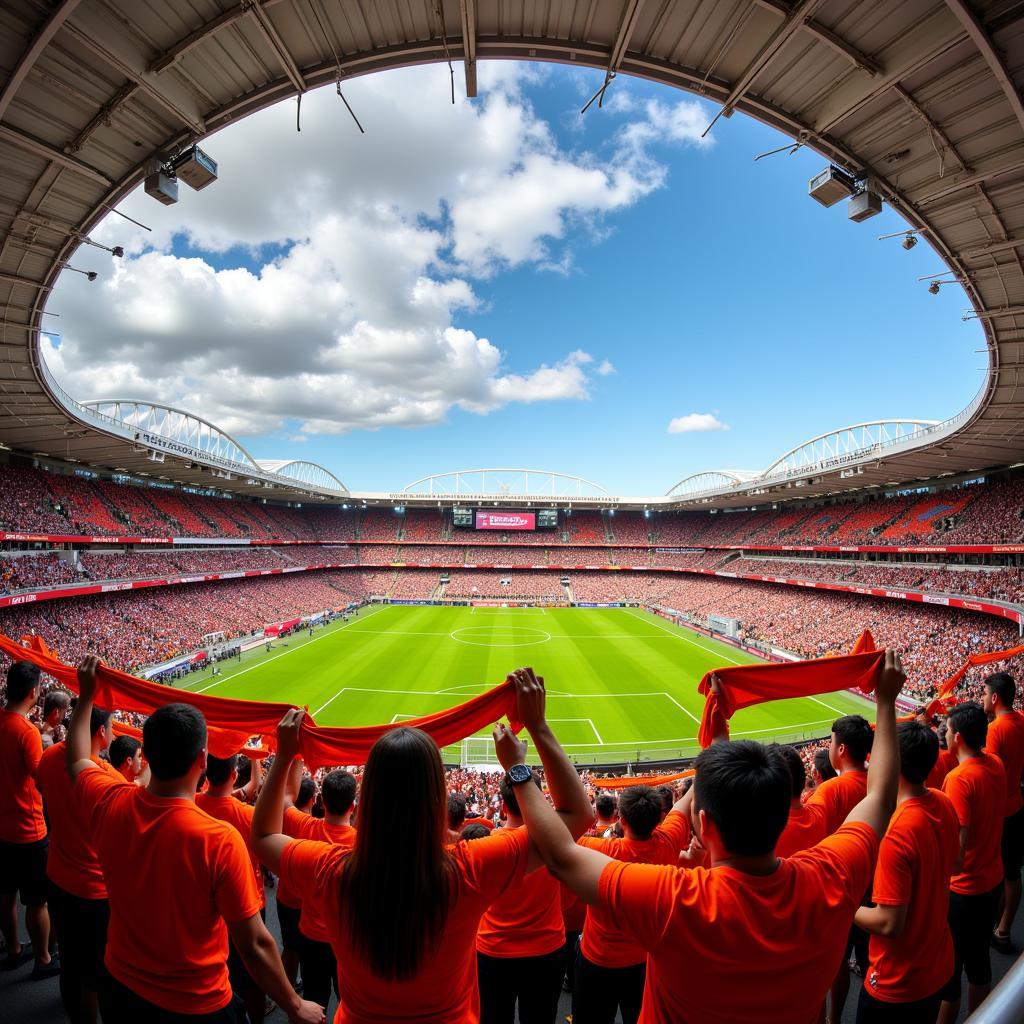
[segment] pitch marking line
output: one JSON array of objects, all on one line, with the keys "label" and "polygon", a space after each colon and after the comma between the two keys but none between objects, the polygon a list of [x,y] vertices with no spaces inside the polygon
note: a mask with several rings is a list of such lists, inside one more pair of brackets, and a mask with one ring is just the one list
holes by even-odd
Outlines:
[{"label": "pitch marking line", "polygon": [[[604,747],[630,747],[649,750],[665,744],[690,744],[696,742],[697,736],[669,739],[624,741],[603,743]],[[806,722],[785,727],[775,726],[763,729],[731,733],[731,737],[760,735],[766,733],[790,732],[816,725],[825,724],[833,720],[825,719],[812,722]],[[590,744],[562,744],[566,749],[587,748]]]},{"label": "pitch marking line", "polygon": [[591,718],[548,718],[547,721],[551,723],[570,722],[588,722],[598,742],[603,745],[603,741]]},{"label": "pitch marking line", "polygon": [[814,696],[810,696],[811,700],[840,716],[842,716],[846,713],[839,709]]},{"label": "pitch marking line", "polygon": [[700,719],[696,716],[687,708],[683,705],[670,694],[664,691],[662,695],[669,699],[674,704],[694,721],[700,724]]},{"label": "pitch marking line", "polygon": [[[351,627],[357,620],[349,623],[327,633],[323,633],[319,636],[309,639],[295,647],[243,669],[223,678],[219,678],[206,686],[190,692],[197,693],[203,693],[215,686],[234,679],[255,669],[260,668],[280,658],[290,654],[327,637],[338,634]],[[370,612],[365,618],[374,613]]]},{"label": "pitch marking line", "polygon": [[642,622],[660,629],[679,640],[688,643],[735,665],[746,664],[745,662],[738,661],[719,652],[705,646],[699,643],[682,633],[677,633],[668,628],[650,620],[643,619],[642,617],[630,609],[625,609],[627,613]]}]

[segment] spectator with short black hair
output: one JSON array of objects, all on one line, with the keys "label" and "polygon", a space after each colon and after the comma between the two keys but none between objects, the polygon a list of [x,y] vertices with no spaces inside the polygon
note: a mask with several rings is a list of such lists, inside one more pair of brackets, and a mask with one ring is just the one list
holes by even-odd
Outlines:
[{"label": "spectator with short black hair", "polygon": [[790,807],[787,822],[776,846],[776,852],[779,857],[786,857],[814,846],[826,836],[825,816],[820,806],[804,804],[801,799],[806,785],[806,771],[803,759],[792,746],[773,745],[786,764],[790,778]]},{"label": "spectator with short black hair", "polygon": [[968,981],[968,1006],[971,1014],[987,996],[991,986],[991,962],[989,948],[1004,877],[1001,854],[1002,823],[1006,796],[1006,774],[1002,763],[995,755],[984,752],[989,720],[980,704],[970,701],[953,706],[947,720],[947,746],[958,759],[958,765],[946,777],[942,790],[952,801],[959,820],[961,862],[950,882],[949,920],[955,955],[954,971],[943,993],[938,1024],[951,1024],[957,1019],[961,997],[961,972],[966,973]]},{"label": "spectator with short black hair", "polygon": [[[47,866],[48,841],[42,801],[35,779],[43,749],[40,731],[28,721],[28,714],[37,703],[40,685],[40,670],[28,661],[16,661],[9,666],[6,679],[7,696],[5,708],[0,711],[0,926],[7,948],[3,969],[12,970],[34,958],[32,977],[37,980],[56,975],[60,965],[49,953],[50,925],[47,907]],[[26,925],[31,942],[25,945],[20,942],[15,899],[19,894],[25,910]]]},{"label": "spectator with short black hair", "polygon": [[874,907],[861,907],[855,915],[858,926],[870,935],[869,956],[857,1010],[857,1024],[935,1024],[943,987],[947,982],[954,962],[952,941],[948,925],[949,879],[959,852],[959,824],[953,804],[942,792],[927,788],[926,781],[939,755],[938,739],[931,729],[917,721],[900,724],[897,731],[900,751],[900,780],[897,806],[881,843],[872,892]]},{"label": "spectator with short black hair", "polygon": [[70,697],[68,693],[59,689],[51,689],[45,694],[43,702],[42,720],[39,727],[44,750],[55,743],[64,739],[64,722],[70,703]]},{"label": "spectator with short black hair", "polygon": [[[623,932],[614,915],[598,905],[588,908],[576,962],[572,1000],[572,1024],[614,1024],[618,1012],[623,1024],[636,1024],[642,1003],[646,973],[646,953],[636,941]],[[618,862],[675,865],[690,839],[688,813],[690,798],[685,797],[674,803],[668,815],[663,816],[661,790],[638,784],[623,790],[617,804],[625,838],[611,839],[584,837],[577,841],[580,845],[600,852]]]},{"label": "spectator with short black hair", "polygon": [[1001,952],[1009,955],[1015,951],[1010,939],[1010,931],[1021,901],[1021,871],[1024,864],[1024,801],[1021,788],[1024,783],[1024,716],[1014,708],[1017,692],[1013,677],[1007,672],[998,672],[985,678],[983,707],[989,719],[986,750],[1002,760],[1006,774],[1006,798],[1003,810],[1001,849],[1004,872],[1004,894],[1002,914],[993,934],[992,946]]},{"label": "spectator with short black hair", "polygon": [[129,782],[136,783],[144,773],[145,767],[142,751],[142,742],[132,736],[118,736],[113,739],[108,750],[108,755],[111,765]]}]

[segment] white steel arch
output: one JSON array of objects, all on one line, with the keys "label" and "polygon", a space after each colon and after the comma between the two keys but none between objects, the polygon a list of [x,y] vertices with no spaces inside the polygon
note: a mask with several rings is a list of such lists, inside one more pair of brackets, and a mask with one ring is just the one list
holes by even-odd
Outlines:
[{"label": "white steel arch", "polygon": [[708,470],[693,474],[679,481],[667,492],[668,496],[687,496],[715,489],[724,489],[756,479],[761,475],[759,471]]},{"label": "white steel arch", "polygon": [[259,468],[257,462],[239,442],[210,422],[190,412],[158,403],[132,399],[102,399],[82,402],[81,405],[99,415],[136,429],[144,434],[151,434],[218,460],[231,462],[243,467]]},{"label": "white steel arch", "polygon": [[349,489],[330,471],[321,465],[302,460],[259,460],[258,465],[267,472],[286,477],[307,486],[349,493]]},{"label": "white steel arch", "polygon": [[455,471],[427,476],[406,485],[402,492],[412,495],[464,496],[479,495],[567,498],[607,497],[608,491],[600,485],[584,478],[551,471],[519,468],[484,468]]},{"label": "white steel arch", "polygon": [[898,442],[908,440],[930,432],[938,423],[934,420],[900,419],[870,421],[849,426],[817,436],[794,447],[781,456],[758,477],[765,480],[805,473],[809,471],[832,469],[846,463],[856,463]]}]

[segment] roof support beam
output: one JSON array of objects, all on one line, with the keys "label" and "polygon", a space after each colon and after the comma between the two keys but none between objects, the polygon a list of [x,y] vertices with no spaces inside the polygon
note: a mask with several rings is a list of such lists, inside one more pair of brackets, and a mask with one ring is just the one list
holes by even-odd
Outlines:
[{"label": "roof support beam", "polygon": [[956,176],[959,180],[953,181],[926,195],[915,200],[914,207],[920,207],[935,202],[959,191],[989,181],[1002,175],[1024,171],[1024,161],[1016,151],[1009,158],[991,162],[986,166],[980,161],[975,165],[976,173],[964,177]]},{"label": "roof support beam", "polygon": [[609,71],[614,72],[618,70],[627,51],[630,40],[635,29],[640,11],[643,6],[644,0],[626,0],[609,61]]},{"label": "roof support beam", "polygon": [[140,88],[136,81],[128,80],[102,107],[83,129],[64,147],[66,152],[70,154],[77,153],[88,141],[92,135],[101,125],[109,124],[114,111],[128,101]]},{"label": "roof support beam", "polygon": [[464,56],[465,81],[467,97],[474,99],[477,95],[477,29],[476,0],[460,0]]},{"label": "roof support beam", "polygon": [[270,19],[261,6],[258,0],[242,0],[242,6],[252,17],[264,38],[275,54],[285,73],[300,94],[306,92],[307,86],[302,74]]},{"label": "roof support beam", "polygon": [[76,18],[66,26],[73,36],[127,79],[136,83],[147,96],[171,115],[175,124],[186,125],[196,137],[206,134],[206,125],[196,97],[175,75],[159,80],[149,71],[149,61],[134,37],[127,30],[107,19],[99,5],[85,4],[80,9]]},{"label": "roof support beam", "polygon": [[45,285],[40,282],[30,278],[21,277],[17,275],[0,272],[0,280],[17,285],[21,285],[44,291],[50,291],[50,287]]},{"label": "roof support beam", "polygon": [[1011,78],[1001,55],[987,31],[965,0],[946,0],[947,6],[960,22],[967,34],[978,48],[1004,93],[1012,111],[1023,131],[1024,129],[1024,103],[1018,90]]},{"label": "roof support beam", "polygon": [[61,0],[34,37],[29,46],[22,55],[0,93],[0,118],[2,118],[18,89],[30,72],[41,54],[57,32],[79,4],[80,0]]},{"label": "roof support beam", "polygon": [[[880,74],[882,70],[881,66],[870,57],[838,36],[815,19],[808,18],[803,25],[803,30],[815,37],[849,60],[856,67],[873,76]],[[790,7],[780,0],[753,0],[758,6],[785,16],[790,15]]]},{"label": "roof support beam", "polygon": [[750,64],[734,84],[724,102],[721,110],[712,121],[705,133],[714,125],[721,116],[730,117],[736,106],[755,79],[771,62],[786,44],[804,25],[818,7],[822,4],[823,0],[802,0],[786,17],[784,21],[770,37]]},{"label": "roof support beam", "polygon": [[961,254],[964,259],[970,259],[999,253],[1024,247],[1024,239],[1012,239],[992,245],[980,247],[976,249],[966,250]]},{"label": "roof support beam", "polygon": [[0,124],[0,138],[4,138],[20,148],[76,172],[108,189],[113,186],[113,181],[97,169],[72,156],[66,154],[42,140],[6,124]]},{"label": "roof support beam", "polygon": [[953,156],[963,171],[969,171],[970,169],[940,126],[936,123],[908,92],[900,84],[893,85],[893,90],[924,123],[927,129],[943,148]]}]

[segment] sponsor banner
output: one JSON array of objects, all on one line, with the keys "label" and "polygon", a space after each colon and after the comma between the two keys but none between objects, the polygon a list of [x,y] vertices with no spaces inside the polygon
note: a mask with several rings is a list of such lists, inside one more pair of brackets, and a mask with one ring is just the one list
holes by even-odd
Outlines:
[{"label": "sponsor banner", "polygon": [[496,511],[496,512],[477,510],[475,514],[475,525],[477,530],[520,531],[533,531],[536,527],[536,513],[530,512],[506,511]]},{"label": "sponsor banner", "polygon": [[706,552],[704,548],[681,547],[658,547],[654,550],[659,554],[698,554]]},{"label": "sponsor banner", "polygon": [[576,602],[574,606],[582,608],[617,608],[625,606],[623,602],[608,602],[604,603],[598,602]]},{"label": "sponsor banner", "polygon": [[178,545],[182,544],[202,546],[251,546],[254,542],[249,538],[215,538],[193,537],[176,537],[172,539],[172,543]]}]

